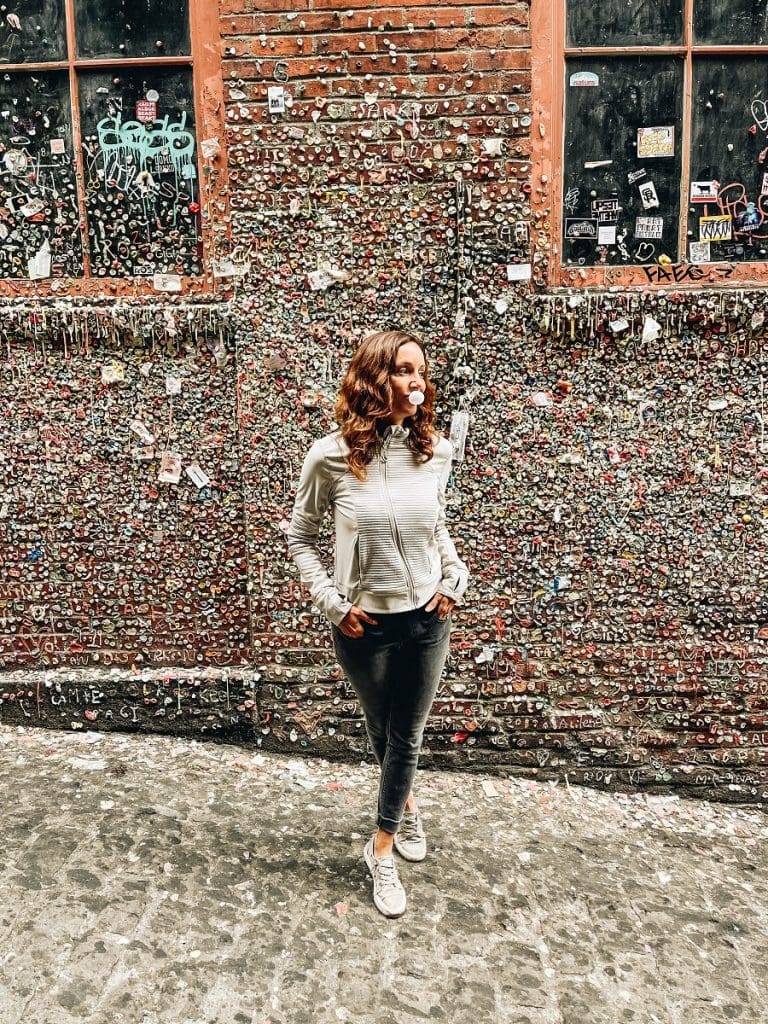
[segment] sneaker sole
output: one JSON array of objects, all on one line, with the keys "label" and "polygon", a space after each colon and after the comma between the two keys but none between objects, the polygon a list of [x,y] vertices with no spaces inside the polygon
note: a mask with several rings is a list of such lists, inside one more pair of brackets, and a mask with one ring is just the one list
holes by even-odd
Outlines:
[{"label": "sneaker sole", "polygon": [[[377,910],[384,916],[391,919],[395,919],[403,916],[407,908],[407,906],[401,911],[394,913],[380,904],[377,900],[375,892],[372,899]],[[367,844],[363,852],[365,862],[373,879],[373,867],[371,859],[368,852]]]}]

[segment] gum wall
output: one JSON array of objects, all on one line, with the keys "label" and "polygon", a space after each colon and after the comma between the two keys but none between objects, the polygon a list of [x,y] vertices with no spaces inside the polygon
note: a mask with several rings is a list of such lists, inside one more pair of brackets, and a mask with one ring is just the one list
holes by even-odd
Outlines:
[{"label": "gum wall", "polygon": [[[177,293],[161,279],[155,297],[108,287],[108,275],[86,296],[69,287],[4,295],[0,347],[0,716],[5,724],[169,732],[353,760],[368,756],[358,707],[332,656],[327,627],[304,598],[285,546],[285,531],[304,451],[330,427],[341,368],[364,332],[406,324],[428,339],[443,431],[459,407],[471,414],[465,457],[453,470],[448,523],[473,573],[472,587],[456,616],[452,656],[426,732],[424,763],[524,774],[607,787],[672,788],[723,799],[759,802],[765,798],[768,751],[767,442],[765,436],[766,300],[761,290],[719,288],[704,269],[684,277],[660,269],[645,289],[579,288],[578,273],[566,287],[549,292],[542,284],[550,258],[551,181],[532,162],[532,143],[540,129],[532,95],[530,10],[526,2],[369,7],[321,0],[221,0],[221,78],[196,97],[222,118],[220,132],[209,148],[207,225],[211,240],[203,287]],[[169,239],[158,226],[144,257],[163,270],[161,250],[178,247],[179,274],[194,271],[188,225]],[[178,482],[159,456],[168,449],[181,456]],[[89,193],[109,220],[111,193]]]}]

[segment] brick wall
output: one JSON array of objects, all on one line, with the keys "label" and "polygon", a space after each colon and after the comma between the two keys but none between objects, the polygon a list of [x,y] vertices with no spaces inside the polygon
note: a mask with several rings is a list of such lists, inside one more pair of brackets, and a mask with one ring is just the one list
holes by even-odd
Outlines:
[{"label": "brick wall", "polygon": [[[449,508],[451,529],[473,572],[473,585],[457,618],[450,662],[426,735],[425,762],[517,772],[607,786],[677,786],[726,799],[762,801],[766,789],[768,608],[764,593],[768,454],[761,421],[765,356],[761,293],[617,292],[550,295],[515,276],[547,260],[548,191],[531,164],[532,111],[528,4],[425,4],[372,8],[352,3],[227,0],[220,6],[232,253],[250,272],[227,291],[230,363],[207,352],[170,351],[158,371],[157,417],[163,415],[162,374],[186,367],[192,381],[213,373],[216,388],[188,414],[215,438],[215,488],[199,499],[210,542],[209,561],[197,567],[194,510],[190,497],[134,510],[135,529],[157,539],[153,562],[176,563],[176,571],[151,583],[141,558],[127,559],[123,571],[156,612],[178,584],[180,608],[161,625],[144,613],[149,639],[115,658],[112,634],[77,653],[24,648],[21,637],[36,635],[31,598],[8,610],[3,720],[75,727],[157,729],[254,740],[271,749],[298,749],[341,757],[368,756],[358,708],[331,655],[326,626],[303,599],[283,538],[303,455],[314,438],[329,430],[338,377],[357,340],[368,330],[397,323],[414,327],[428,338],[444,430],[461,402],[473,415],[465,462],[453,472]],[[146,353],[120,351],[136,381]],[[641,340],[649,316],[662,327],[659,339]],[[198,588],[197,603],[182,600],[192,577]],[[607,326],[622,316],[630,326],[618,336]],[[163,628],[186,643],[163,646]],[[44,459],[45,438],[37,434],[35,460]],[[195,631],[208,629],[206,645],[194,644]],[[126,394],[120,422],[127,419],[133,400]]]}]

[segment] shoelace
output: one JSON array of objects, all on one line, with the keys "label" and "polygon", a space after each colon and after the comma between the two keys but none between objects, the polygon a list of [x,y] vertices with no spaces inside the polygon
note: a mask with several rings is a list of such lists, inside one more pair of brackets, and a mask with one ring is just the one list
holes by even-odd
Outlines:
[{"label": "shoelace", "polygon": [[378,885],[380,890],[386,890],[399,889],[399,880],[394,859],[389,858],[373,860],[375,867]]},{"label": "shoelace", "polygon": [[400,834],[403,839],[408,840],[416,840],[422,837],[421,823],[417,813],[411,814],[407,811],[400,826]]}]

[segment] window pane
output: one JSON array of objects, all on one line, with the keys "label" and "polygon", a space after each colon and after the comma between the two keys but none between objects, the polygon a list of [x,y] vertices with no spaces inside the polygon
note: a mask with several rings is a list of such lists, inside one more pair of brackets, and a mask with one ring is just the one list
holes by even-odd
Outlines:
[{"label": "window pane", "polygon": [[76,0],[76,21],[79,57],[136,57],[188,55],[190,51],[189,21],[186,0]]},{"label": "window pane", "polygon": [[693,262],[765,260],[768,255],[768,59],[740,57],[733,59],[701,59],[694,63],[691,171],[691,190],[689,210],[689,257]]},{"label": "window pane", "polygon": [[706,44],[739,44],[762,45],[768,42],[768,0],[695,0],[694,11],[694,38],[696,42]]},{"label": "window pane", "polygon": [[0,62],[7,63],[41,62],[66,59],[66,36],[63,0],[20,0],[12,5],[10,13],[4,6],[0,31]]},{"label": "window pane", "polygon": [[82,251],[75,177],[68,76],[66,72],[43,73],[5,73],[0,79],[0,278],[48,278],[82,274]]},{"label": "window pane", "polygon": [[602,4],[591,0],[567,0],[567,42],[569,46],[616,46],[681,44],[683,37],[683,0],[603,0]]},{"label": "window pane", "polygon": [[604,60],[574,59],[566,62],[566,114],[564,152],[563,260],[565,264],[593,265],[604,264],[640,265],[655,262],[662,253],[676,260],[678,247],[679,185],[681,164],[682,62],[672,58],[620,58]]},{"label": "window pane", "polygon": [[95,274],[120,277],[156,273],[198,273],[200,269],[201,243],[191,70],[129,69],[125,67],[102,73],[83,74],[80,80],[80,95],[91,262]]}]

